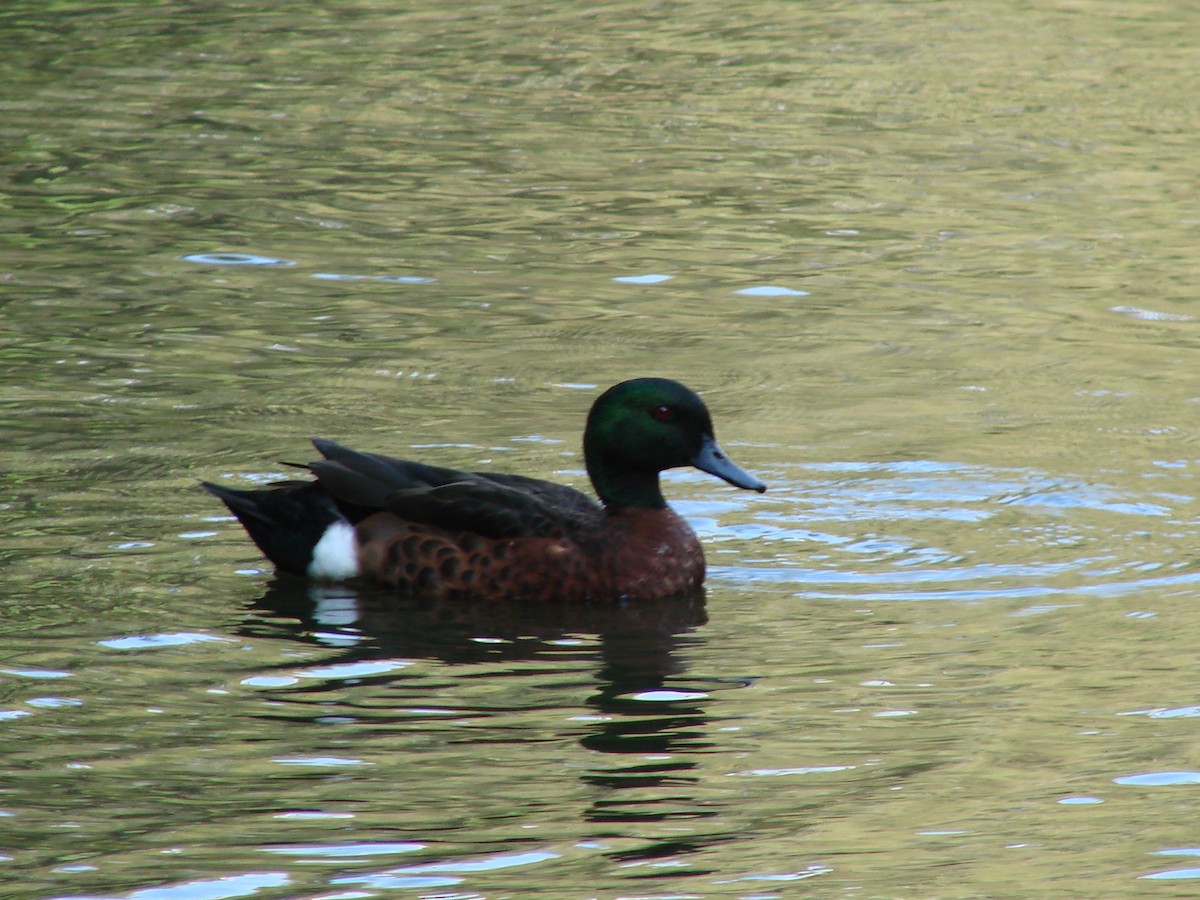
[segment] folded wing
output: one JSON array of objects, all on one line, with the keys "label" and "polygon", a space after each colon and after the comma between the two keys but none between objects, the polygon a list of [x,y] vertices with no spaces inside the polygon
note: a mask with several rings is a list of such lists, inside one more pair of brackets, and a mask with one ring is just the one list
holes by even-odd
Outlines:
[{"label": "folded wing", "polygon": [[582,493],[565,486],[523,476],[460,471],[376,454],[357,452],[329,440],[317,439],[313,443],[324,458],[307,466],[349,520],[356,522],[375,512],[388,511],[408,521],[422,523],[453,531],[468,532],[495,539],[533,537],[582,539],[604,516],[602,507]]}]

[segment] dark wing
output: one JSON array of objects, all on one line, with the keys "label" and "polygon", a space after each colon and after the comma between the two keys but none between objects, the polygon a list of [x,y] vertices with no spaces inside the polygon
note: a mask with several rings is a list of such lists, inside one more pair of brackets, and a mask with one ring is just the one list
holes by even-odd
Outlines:
[{"label": "dark wing", "polygon": [[473,473],[478,477],[531,494],[556,510],[569,535],[596,527],[604,518],[603,507],[586,494],[565,485],[524,476],[501,473]]},{"label": "dark wing", "polygon": [[326,458],[308,466],[350,520],[357,521],[374,512],[387,510],[406,520],[456,531],[465,531],[491,538],[574,536],[603,520],[602,508],[584,495],[568,487],[521,476],[476,473],[443,468],[376,454],[360,453],[323,439],[313,443]]},{"label": "dark wing", "polygon": [[530,494],[495,484],[472,481],[461,481],[430,488],[417,488],[395,492],[386,498],[387,510],[409,521],[433,525],[452,531],[467,531],[491,538],[526,537],[560,537],[565,535],[564,525],[557,510]]}]

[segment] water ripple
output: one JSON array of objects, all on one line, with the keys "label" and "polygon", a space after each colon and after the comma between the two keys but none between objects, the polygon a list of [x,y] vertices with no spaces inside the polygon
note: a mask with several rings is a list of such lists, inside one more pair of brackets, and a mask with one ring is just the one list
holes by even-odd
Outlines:
[{"label": "water ripple", "polygon": [[[125,895],[126,900],[230,900],[234,898],[251,896],[264,890],[281,887],[291,884],[291,878],[285,873],[258,873],[228,876],[209,880],[200,880],[137,890]],[[62,896],[56,900],[97,900],[93,898]]]},{"label": "water ripple", "polygon": [[199,643],[219,642],[232,643],[232,639],[201,633],[178,632],[140,635],[134,635],[97,641],[98,645],[120,650],[134,650],[181,646]]},{"label": "water ripple", "polygon": [[268,266],[295,266],[295,261],[251,254],[237,253],[209,253],[193,254],[181,257],[185,261],[208,265]]},{"label": "water ripple", "polygon": [[299,844],[259,847],[262,852],[294,856],[308,856],[333,859],[348,858],[356,858],[414,852],[426,848],[425,844],[413,842],[401,842],[385,843],[374,843],[332,844]]},{"label": "water ripple", "polygon": [[448,886],[461,883],[462,879],[454,876],[462,874],[494,871],[530,865],[560,858],[560,854],[549,850],[534,850],[514,853],[504,853],[473,860],[435,862],[403,867],[372,874],[348,876],[332,879],[331,884],[362,884],[378,889]]},{"label": "water ripple", "polygon": [[1200,784],[1200,772],[1190,771],[1165,771],[1163,772],[1149,772],[1117,777],[1113,779],[1114,783],[1122,785],[1151,787],[1189,785]]}]

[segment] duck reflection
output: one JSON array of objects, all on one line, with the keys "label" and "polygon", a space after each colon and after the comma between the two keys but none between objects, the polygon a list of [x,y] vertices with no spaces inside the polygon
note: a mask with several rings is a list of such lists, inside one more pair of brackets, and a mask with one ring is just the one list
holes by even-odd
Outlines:
[{"label": "duck reflection", "polygon": [[[584,702],[591,712],[569,718],[580,745],[597,755],[580,777],[592,796],[581,815],[600,847],[615,838],[622,847],[609,851],[620,860],[653,859],[697,849],[681,834],[658,842],[638,826],[648,823],[707,818],[721,814],[697,798],[699,754],[709,751],[707,705],[712,684],[687,677],[681,650],[700,641],[694,630],[706,622],[704,592],[646,603],[617,603],[602,605],[502,603],[493,601],[473,603],[402,599],[389,592],[340,586],[319,588],[295,579],[279,579],[255,605],[258,614],[244,625],[245,634],[278,637],[281,626],[291,638],[342,651],[322,664],[367,664],[374,660],[433,660],[460,665],[537,660],[570,668],[588,659],[598,662],[593,690]],[[410,669],[380,675],[381,682],[410,678]],[[717,688],[740,687],[722,682]]]},{"label": "duck reflection", "polygon": [[277,637],[282,626],[293,639],[344,649],[363,658],[383,654],[461,664],[496,658],[524,658],[555,652],[566,636],[597,636],[605,662],[601,674],[624,684],[633,677],[654,685],[677,670],[671,656],[676,637],[707,622],[703,591],[647,602],[630,601],[605,604],[538,603],[405,598],[385,589],[361,588],[348,585],[316,586],[303,580],[280,577],[252,607],[267,616],[245,623],[242,630],[248,635]]}]

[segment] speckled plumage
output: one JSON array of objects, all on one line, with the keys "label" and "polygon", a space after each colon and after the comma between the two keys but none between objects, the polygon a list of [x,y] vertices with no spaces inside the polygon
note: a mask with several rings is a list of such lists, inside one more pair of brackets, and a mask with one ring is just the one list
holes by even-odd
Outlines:
[{"label": "speckled plumage", "polygon": [[622,509],[601,518],[585,534],[491,538],[468,532],[456,532],[407,521],[391,513],[375,513],[357,524],[362,570],[407,594],[496,598],[521,598],[534,601],[666,596],[701,587],[706,567],[701,546],[687,523],[671,510]]}]

